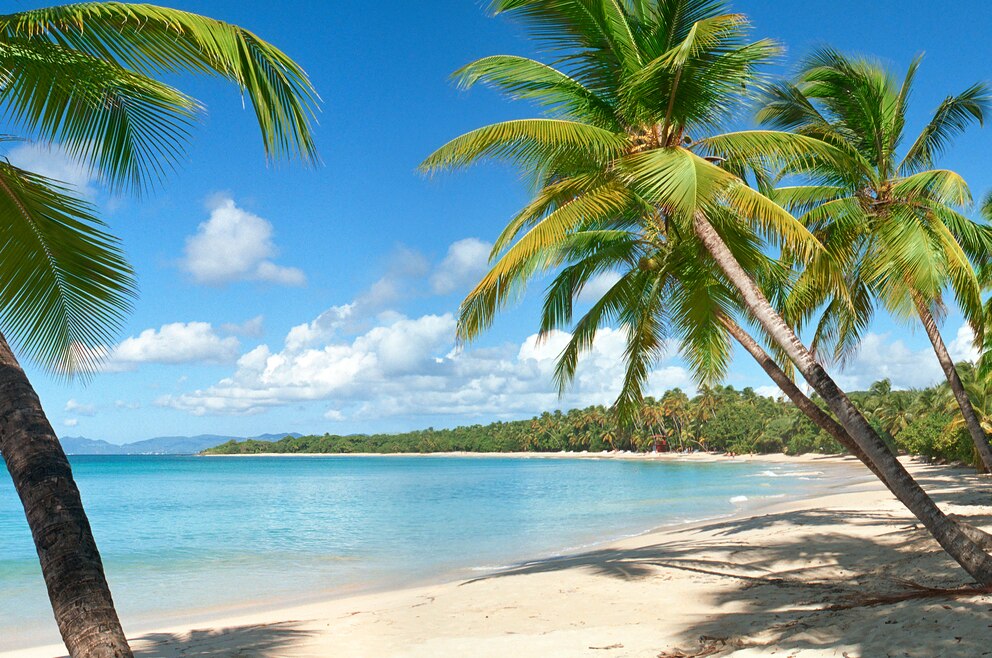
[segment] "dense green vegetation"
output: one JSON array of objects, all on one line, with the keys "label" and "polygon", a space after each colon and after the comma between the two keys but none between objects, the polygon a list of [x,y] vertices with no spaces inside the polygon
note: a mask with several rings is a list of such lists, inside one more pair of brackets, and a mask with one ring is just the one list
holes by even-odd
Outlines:
[{"label": "dense green vegetation", "polygon": [[[646,398],[636,424],[620,424],[614,412],[601,406],[546,413],[532,419],[443,429],[428,429],[397,434],[303,436],[272,442],[252,440],[240,442],[232,441],[208,450],[204,454],[316,453],[424,453],[458,451],[481,452],[533,452],[631,450],[637,451],[698,449],[744,453],[840,453],[844,450],[790,403],[758,395],[753,389],[726,386],[706,389],[691,399],[678,388],[667,392],[660,399]],[[897,449],[931,459],[949,461],[972,461],[974,451],[947,384],[922,390],[894,391],[887,379],[874,384],[869,390],[851,396],[884,438]],[[968,382],[975,385],[971,367],[960,367]]]}]

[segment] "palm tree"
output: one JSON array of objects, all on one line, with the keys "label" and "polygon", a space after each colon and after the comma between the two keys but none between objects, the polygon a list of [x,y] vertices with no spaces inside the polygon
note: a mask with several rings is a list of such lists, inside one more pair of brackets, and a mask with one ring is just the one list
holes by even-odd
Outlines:
[{"label": "palm tree", "polygon": [[989,88],[979,83],[941,102],[931,119],[904,152],[900,147],[906,140],[906,113],[920,59],[914,60],[901,83],[875,60],[849,57],[825,47],[804,60],[796,81],[774,84],[758,118],[773,127],[823,140],[849,153],[849,166],[840,169],[837,161],[805,162],[796,168],[812,180],[809,184],[778,189],[773,198],[804,213],[800,219],[823,241],[830,258],[843,263],[844,277],[827,286],[818,268],[809,267],[796,286],[795,316],[805,320],[825,305],[814,344],[834,345],[834,356],[842,359],[859,343],[862,331],[869,327],[876,300],[900,317],[915,315],[923,324],[986,471],[992,470],[992,449],[941,335],[935,315],[943,308],[942,293],[949,288],[980,341],[983,331],[981,288],[972,262],[987,263],[992,240],[987,227],[971,221],[960,213],[972,200],[967,184],[956,172],[933,167],[953,139],[973,123],[981,123],[989,108]]},{"label": "palm tree", "polygon": [[[43,143],[59,143],[116,191],[147,191],[178,165],[201,108],[196,100],[151,76],[183,72],[222,76],[238,85],[251,99],[269,157],[298,156],[310,163],[317,157],[309,130],[317,98],[304,72],[281,51],[241,28],[186,12],[152,6],[97,2],[33,10],[0,16],[0,65],[4,79],[0,96],[10,128]],[[3,162],[0,166],[0,212],[2,216],[0,315],[4,333],[15,343],[16,351],[60,375],[94,371],[128,310],[135,291],[133,274],[116,239],[107,233],[91,207],[58,183]],[[100,556],[65,455],[35,393],[4,336],[0,334],[0,451],[25,509],[60,632],[72,658],[131,656],[105,577]]]},{"label": "palm tree", "polygon": [[[694,235],[753,319],[826,402],[848,434],[886,477],[886,484],[955,559],[978,581],[992,584],[992,559],[928,497],[784,320],[740,260],[742,236],[765,234],[798,259],[809,260],[823,248],[799,221],[743,181],[748,162],[836,159],[840,168],[849,157],[841,148],[800,135],[766,131],[750,131],[702,137],[727,120],[762,80],[756,70],[779,51],[770,41],[747,42],[745,17],[723,12],[723,3],[706,0],[663,0],[622,3],[611,0],[496,0],[492,8],[521,18],[555,58],[555,66],[520,57],[494,56],[469,64],[455,75],[466,87],[482,80],[517,98],[532,99],[545,107],[550,117],[498,123],[472,131],[446,144],[423,163],[426,171],[463,167],[485,158],[515,163],[536,186],[535,198],[509,223],[493,250],[497,254],[513,241],[514,260],[499,260],[463,308],[460,336],[467,340],[487,326],[521,277],[540,270],[548,257],[542,250],[584,227],[610,228],[650,217],[650,227],[663,234]],[[647,371],[661,344],[655,320],[662,291],[655,285],[634,285],[636,276],[626,281],[632,295],[616,312],[628,314],[632,340],[646,343],[634,352],[650,358],[636,360],[633,372]],[[715,322],[697,330],[722,340]]]},{"label": "palm tree", "polygon": [[[976,366],[967,362],[955,365],[970,400],[972,400],[975,413],[985,433],[992,432],[992,384],[987,377],[983,377]],[[954,412],[959,411],[955,406],[955,400],[946,400],[944,407],[954,417],[948,430],[956,432],[966,428],[965,420],[960,414]]]}]

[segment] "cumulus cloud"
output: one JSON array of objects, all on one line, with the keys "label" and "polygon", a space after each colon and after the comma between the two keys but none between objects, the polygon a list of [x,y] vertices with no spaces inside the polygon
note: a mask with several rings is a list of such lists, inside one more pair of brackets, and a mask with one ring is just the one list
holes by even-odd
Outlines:
[{"label": "cumulus cloud", "polygon": [[[437,415],[461,417],[514,417],[550,409],[613,403],[622,385],[626,336],[621,329],[604,328],[582,360],[571,389],[560,400],[553,379],[555,361],[571,336],[559,331],[539,340],[537,335],[496,347],[461,349],[454,345],[456,320],[452,312],[409,317],[396,310],[402,302],[427,293],[446,294],[471,285],[485,269],[490,245],[471,237],[451,244],[443,260],[434,267],[418,252],[398,246],[389,257],[379,279],[347,303],[332,306],[311,321],[291,327],[281,345],[262,344],[241,355],[232,373],[210,387],[161,396],[155,404],[199,415],[256,414],[276,407],[305,404],[322,405],[325,419],[334,421]],[[645,393],[658,396],[673,387],[695,390],[688,369],[667,360],[657,365]],[[588,292],[600,296],[617,278],[606,274],[589,283]]]},{"label": "cumulus cloud", "polygon": [[781,399],[786,399],[784,394],[777,386],[771,385],[764,385],[753,388],[758,395],[778,400]]},{"label": "cumulus cloud", "polygon": [[943,377],[939,364],[933,351],[928,345],[918,349],[911,348],[901,339],[893,340],[891,334],[881,334],[869,333],[865,337],[857,354],[844,369],[838,372],[835,377],[839,385],[846,390],[866,390],[873,382],[888,378],[894,387],[899,389],[920,388],[932,385]]},{"label": "cumulus cloud", "polygon": [[114,405],[116,409],[125,410],[136,410],[141,408],[141,404],[135,401],[127,401],[119,399],[115,401]]},{"label": "cumulus cloud", "polygon": [[220,285],[238,281],[261,281],[279,285],[298,286],[305,284],[306,276],[301,269],[274,264],[271,259],[279,253],[273,241],[273,227],[270,222],[238,207],[233,199],[226,197],[216,200],[212,207],[209,219],[199,225],[196,234],[187,238],[182,266],[198,284]]},{"label": "cumulus cloud", "polygon": [[238,339],[232,336],[220,337],[209,322],[179,322],[164,325],[158,329],[146,329],[138,335],[127,338],[110,351],[106,368],[112,371],[131,370],[142,364],[220,364],[234,362],[241,347]]},{"label": "cumulus cloud", "polygon": [[963,324],[958,330],[954,338],[948,345],[948,351],[955,362],[964,361],[977,362],[981,354],[980,348],[975,345],[975,336],[973,330],[967,324]]},{"label": "cumulus cloud", "polygon": [[[536,334],[515,345],[467,350],[453,349],[454,317],[448,314],[408,318],[400,316],[372,328],[349,341],[337,339],[317,346],[301,347],[296,342],[275,353],[263,344],[240,357],[234,374],[211,387],[179,395],[162,396],[156,403],[196,414],[256,414],[273,407],[308,402],[328,402],[327,420],[439,414],[458,416],[509,416],[536,412],[549,408],[611,403],[618,392],[622,379],[625,337],[622,331],[604,328],[578,370],[574,387],[560,401],[552,381],[555,360],[570,336],[559,332],[539,341]],[[693,389],[690,374],[682,367],[665,363],[652,376],[648,393],[657,395],[673,386]]]},{"label": "cumulus cloud", "polygon": [[475,284],[486,270],[492,245],[476,238],[466,238],[450,245],[446,256],[438,266],[430,278],[431,289],[434,293],[443,295],[458,291],[465,291]]},{"label": "cumulus cloud", "polygon": [[95,406],[81,403],[74,399],[69,399],[64,407],[64,411],[69,414],[84,416],[93,416],[96,412]]},{"label": "cumulus cloud", "polygon": [[68,418],[63,420],[63,425],[70,428],[74,428],[78,426],[79,422],[78,418]]},{"label": "cumulus cloud", "polygon": [[327,342],[344,333],[351,333],[366,330],[372,321],[387,322],[402,317],[386,307],[396,302],[416,295],[416,282],[422,280],[430,270],[430,264],[421,254],[413,250],[401,246],[394,249],[388,261],[385,274],[360,294],[350,303],[333,306],[313,320],[293,327],[286,336],[285,343],[286,349],[293,352]]}]

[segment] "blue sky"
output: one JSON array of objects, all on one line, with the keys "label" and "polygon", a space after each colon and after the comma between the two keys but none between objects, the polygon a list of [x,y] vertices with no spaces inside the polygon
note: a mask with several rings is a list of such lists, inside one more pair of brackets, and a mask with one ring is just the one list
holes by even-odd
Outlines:
[{"label": "blue sky", "polygon": [[[611,402],[617,390],[621,337],[608,330],[580,374],[576,388],[559,402],[549,374],[557,343],[534,345],[538,288],[501,317],[485,338],[462,352],[453,351],[454,314],[461,298],[480,273],[488,244],[526,195],[515,173],[493,165],[428,181],[415,172],[418,162],[448,139],[485,123],[534,114],[526,105],[509,103],[484,89],[458,93],[448,82],[448,74],[470,60],[495,53],[535,54],[519,28],[505,19],[487,18],[483,3],[466,0],[265,3],[212,0],[168,3],[242,25],[280,46],[306,68],[325,103],[315,131],[324,166],[309,171],[295,164],[266,165],[251,111],[244,111],[238,91],[215,80],[181,78],[178,85],[204,102],[209,110],[181,171],[143,198],[112,198],[54,151],[21,145],[8,154],[12,161],[82,185],[122,240],[139,275],[141,294],[108,369],[87,383],[60,381],[28,365],[28,372],[58,433],[125,442],[165,434],[388,431],[527,417],[548,408]],[[753,19],[755,34],[783,40],[792,60],[820,43],[877,55],[901,72],[916,53],[926,51],[911,115],[918,126],[944,96],[992,75],[986,36],[992,32],[992,10],[977,0],[943,4],[912,0],[804,2],[751,0],[732,4]],[[922,334],[881,318],[840,383],[855,388],[887,375],[899,386],[922,386],[936,380],[940,372]],[[971,132],[942,163],[964,174],[977,196],[992,188],[988,159],[992,136],[987,130]],[[658,365],[651,390],[692,384],[675,354]],[[768,386],[758,369],[741,356],[727,382],[739,386]],[[945,322],[945,334],[959,357],[969,348],[955,313]]]}]

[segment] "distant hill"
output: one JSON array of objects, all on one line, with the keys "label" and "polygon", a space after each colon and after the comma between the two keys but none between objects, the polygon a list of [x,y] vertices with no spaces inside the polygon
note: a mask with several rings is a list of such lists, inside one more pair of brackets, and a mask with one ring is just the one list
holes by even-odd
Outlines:
[{"label": "distant hill", "polygon": [[193,436],[174,436],[158,437],[120,445],[84,437],[60,437],[60,441],[66,453],[70,455],[173,455],[196,454],[206,449],[228,441],[242,441],[246,440],[271,441],[278,440],[288,436],[294,438],[301,437],[300,433],[270,433],[252,437],[239,437],[208,434]]}]

